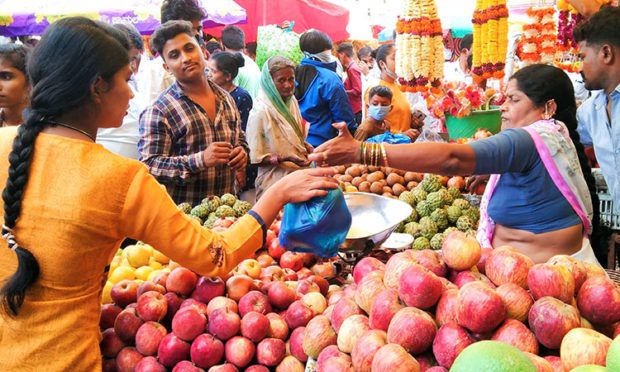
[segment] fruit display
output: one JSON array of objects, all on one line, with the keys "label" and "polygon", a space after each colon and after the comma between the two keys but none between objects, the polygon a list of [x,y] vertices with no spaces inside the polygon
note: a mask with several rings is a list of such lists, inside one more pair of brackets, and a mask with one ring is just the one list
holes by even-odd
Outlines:
[{"label": "fruit display", "polygon": [[202,225],[207,228],[217,230],[226,228],[233,224],[237,219],[245,214],[251,209],[252,205],[248,202],[242,200],[238,200],[233,194],[225,194],[221,196],[210,196],[202,200],[201,204],[192,207],[189,203],[183,203],[178,205],[178,209],[194,218]]}]

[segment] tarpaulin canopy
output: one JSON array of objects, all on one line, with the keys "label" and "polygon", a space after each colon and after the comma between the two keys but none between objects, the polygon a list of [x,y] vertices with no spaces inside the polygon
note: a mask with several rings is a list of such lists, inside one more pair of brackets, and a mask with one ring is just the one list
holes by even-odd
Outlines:
[{"label": "tarpaulin canopy", "polygon": [[[108,23],[131,23],[143,34],[151,34],[160,24],[160,9],[162,0],[86,0],[82,1],[74,0],[0,0],[0,35],[11,36],[40,35],[51,23],[60,18],[71,16],[83,16]],[[246,13],[244,9],[232,0],[200,0],[208,16],[203,23],[204,27],[209,27],[241,23],[246,21]]]},{"label": "tarpaulin canopy", "polygon": [[[280,24],[284,21],[295,21],[293,31],[300,33],[312,28],[320,30],[328,34],[334,42],[346,39],[350,36],[346,29],[349,22],[349,11],[341,6],[322,0],[234,0],[247,11],[247,23],[238,26],[245,32],[246,42],[256,41],[258,28],[260,26],[274,24]],[[205,29],[205,32],[218,37],[220,36],[222,27]]]}]

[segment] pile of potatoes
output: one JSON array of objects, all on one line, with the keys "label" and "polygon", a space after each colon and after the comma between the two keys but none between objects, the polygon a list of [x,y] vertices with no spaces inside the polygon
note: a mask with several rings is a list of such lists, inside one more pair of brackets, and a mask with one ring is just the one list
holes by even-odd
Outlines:
[{"label": "pile of potatoes", "polygon": [[424,177],[424,173],[408,172],[388,167],[381,167],[353,164],[354,165],[336,167],[338,174],[334,176],[341,184],[345,192],[366,192],[396,198],[403,192],[415,188]]}]

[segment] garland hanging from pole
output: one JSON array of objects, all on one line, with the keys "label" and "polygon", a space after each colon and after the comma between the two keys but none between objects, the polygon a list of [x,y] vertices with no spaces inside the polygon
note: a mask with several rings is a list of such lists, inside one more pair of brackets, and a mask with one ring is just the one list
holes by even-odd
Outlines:
[{"label": "garland hanging from pole", "polygon": [[553,64],[556,52],[557,32],[556,25],[554,17],[556,12],[555,7],[550,7],[532,7],[527,10],[527,14],[529,18],[529,23],[523,26],[524,35],[519,44],[518,54],[520,59],[527,65],[535,63]]},{"label": "garland hanging from pole", "polygon": [[396,29],[397,34],[395,42],[396,52],[396,74],[400,77],[401,89],[410,92],[423,92],[429,90],[429,85],[436,88],[440,86],[443,75],[443,50],[442,29],[436,5],[434,0],[406,0],[402,14],[398,18]]},{"label": "garland hanging from pole", "polygon": [[508,9],[506,5],[506,0],[477,0],[476,7],[472,20],[473,26],[473,61],[472,72],[474,76],[474,80],[478,82],[490,78],[495,78],[499,79],[503,78],[508,42]]}]

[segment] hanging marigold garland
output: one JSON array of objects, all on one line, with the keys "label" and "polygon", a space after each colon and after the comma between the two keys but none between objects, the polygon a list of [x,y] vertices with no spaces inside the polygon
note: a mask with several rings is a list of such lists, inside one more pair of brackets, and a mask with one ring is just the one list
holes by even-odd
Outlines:
[{"label": "hanging marigold garland", "polygon": [[506,5],[506,0],[477,0],[476,7],[472,20],[473,26],[473,65],[472,72],[474,76],[474,80],[479,81],[493,77],[499,79],[503,78],[508,41],[508,9]]},{"label": "hanging marigold garland", "polygon": [[523,30],[524,34],[522,39],[519,43],[518,53],[519,57],[526,65],[536,63],[552,64],[554,61],[556,50],[557,33],[556,24],[554,18],[556,12],[554,7],[544,7],[540,8],[530,8],[526,11],[529,18],[529,23],[523,26]]},{"label": "hanging marigold garland", "polygon": [[443,74],[443,52],[442,29],[438,14],[436,5],[434,0],[406,0],[402,14],[398,17],[396,29],[397,34],[395,42],[396,50],[396,74],[400,77],[401,89],[410,92],[420,92],[427,91],[430,87],[440,87]]}]

